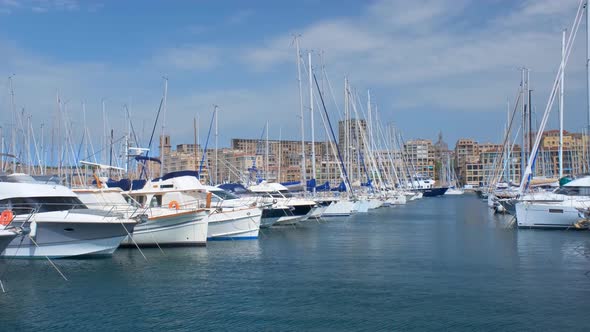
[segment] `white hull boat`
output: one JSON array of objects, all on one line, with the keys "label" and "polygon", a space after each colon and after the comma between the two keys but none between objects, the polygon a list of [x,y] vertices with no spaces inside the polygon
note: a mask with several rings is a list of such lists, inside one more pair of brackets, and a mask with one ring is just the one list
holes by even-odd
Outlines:
[{"label": "white hull boat", "polygon": [[7,246],[8,248],[8,246],[17,235],[15,231],[7,229],[2,229],[4,230],[0,230],[0,253],[2,253]]},{"label": "white hull boat", "polygon": [[394,196],[387,199],[387,202],[391,205],[389,206],[402,205],[406,204],[407,200],[405,195],[396,195],[398,196]]},{"label": "white hull boat", "polygon": [[356,212],[359,213],[367,213],[369,209],[369,201],[367,200],[361,199],[356,202]]},{"label": "white hull boat", "polygon": [[449,188],[445,193],[444,195],[462,195],[464,194],[464,190],[462,189],[453,188]]},{"label": "white hull boat", "polygon": [[262,214],[262,209],[253,207],[251,208],[238,208],[234,209],[228,208],[219,208],[204,219],[208,222],[207,240],[233,240],[256,239],[258,238]]},{"label": "white hull boat", "polygon": [[131,238],[127,237],[122,243],[123,246],[133,246],[136,244],[143,247],[168,246],[205,246],[207,241],[208,223],[204,218],[209,213],[205,210],[175,211],[168,209],[162,213],[153,213],[165,210],[165,208],[149,209],[152,213],[148,218],[146,222],[138,225],[135,230]]},{"label": "white hull boat", "polygon": [[313,207],[311,214],[309,218],[312,219],[318,219],[322,218],[323,215],[329,205],[331,203],[327,202],[326,203],[327,205],[322,205],[321,202],[314,208]]},{"label": "white hull boat", "polygon": [[114,252],[125,237],[132,233],[137,224],[136,220],[125,218],[120,213],[109,213],[102,210],[93,210],[86,207],[70,189],[60,185],[39,183],[27,175],[21,174],[15,174],[5,177],[0,184],[0,210],[12,210],[15,216],[10,226],[19,227],[24,231],[25,235],[14,238],[1,255],[5,257],[28,258],[59,258],[101,255],[110,255]]},{"label": "white hull boat", "polygon": [[517,224],[519,228],[532,228],[555,229],[561,229],[578,228],[574,225],[583,217],[577,208],[586,208],[590,205],[590,201],[581,202],[574,200],[565,200],[561,202],[524,201],[516,203],[516,212]]},{"label": "white hull boat", "polygon": [[355,202],[345,199],[332,202],[326,209],[322,215],[322,217],[337,217],[350,216],[353,212]]},{"label": "white hull boat", "polygon": [[370,210],[379,208],[383,206],[383,201],[379,199],[375,198],[368,200],[368,209]]},{"label": "white hull boat", "polygon": [[91,213],[100,211],[90,211],[88,215],[77,212],[60,211],[35,214],[28,222],[25,218],[17,217],[12,224],[30,230],[30,233],[14,239],[4,251],[3,256],[21,258],[59,258],[85,256],[99,256],[110,255],[114,252],[125,237],[132,233],[138,222],[129,219],[113,220],[112,217],[103,219],[99,216]]}]

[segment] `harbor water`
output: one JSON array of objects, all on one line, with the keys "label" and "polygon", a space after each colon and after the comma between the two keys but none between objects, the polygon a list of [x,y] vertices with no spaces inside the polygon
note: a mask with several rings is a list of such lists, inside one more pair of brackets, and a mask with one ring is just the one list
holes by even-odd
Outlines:
[{"label": "harbor water", "polygon": [[6,293],[0,293],[0,330],[87,331],[155,330],[174,331],[218,330],[374,331],[381,330],[505,330],[511,331],[566,330],[590,331],[588,308],[590,301],[590,233],[586,231],[548,231],[507,229],[511,216],[496,216],[474,194],[461,197],[426,198],[400,206],[379,209],[347,218],[335,218],[323,221],[307,221],[299,226],[262,230],[258,240],[211,242],[204,248],[169,248],[144,250],[147,260],[135,249],[118,249],[112,258],[54,260],[57,266],[69,279],[65,282],[46,260],[0,260],[0,270]]}]

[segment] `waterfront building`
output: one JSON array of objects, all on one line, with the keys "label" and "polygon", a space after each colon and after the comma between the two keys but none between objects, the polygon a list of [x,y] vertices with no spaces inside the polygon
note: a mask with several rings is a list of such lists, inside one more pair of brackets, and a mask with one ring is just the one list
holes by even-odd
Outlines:
[{"label": "waterfront building", "polygon": [[415,139],[406,141],[404,145],[404,154],[409,167],[419,174],[433,178],[435,178],[435,148],[431,140],[425,139]]}]

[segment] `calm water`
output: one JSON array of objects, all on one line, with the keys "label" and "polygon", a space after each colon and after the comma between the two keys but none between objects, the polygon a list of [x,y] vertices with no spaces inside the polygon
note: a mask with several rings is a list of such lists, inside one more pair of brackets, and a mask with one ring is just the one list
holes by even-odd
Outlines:
[{"label": "calm water", "polygon": [[[44,261],[11,261],[3,280],[9,292],[0,296],[0,330],[166,330],[170,331],[221,330],[442,330],[589,330],[590,272],[590,232],[558,231],[520,231],[503,228],[508,218],[491,216],[485,204],[472,195],[462,197],[432,198],[410,203],[405,207],[383,208],[369,214],[323,222],[307,222],[303,227],[266,230],[258,241],[219,242],[209,243],[207,248],[183,248],[145,251],[148,262],[135,250],[118,250],[112,259],[62,260],[55,261],[70,280],[66,282]],[[5,260],[0,262],[0,273],[8,266]]]}]

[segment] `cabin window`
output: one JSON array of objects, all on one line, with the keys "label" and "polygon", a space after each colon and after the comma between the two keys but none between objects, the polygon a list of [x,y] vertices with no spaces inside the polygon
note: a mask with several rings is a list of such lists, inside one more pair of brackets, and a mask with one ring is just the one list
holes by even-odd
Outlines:
[{"label": "cabin window", "polygon": [[28,197],[20,198],[12,198],[0,200],[0,210],[11,209],[15,215],[23,214],[28,214],[34,211],[37,212],[42,212],[65,211],[75,209],[88,209],[77,197]]},{"label": "cabin window", "polygon": [[141,202],[139,202],[139,198],[138,196],[135,200],[133,197],[125,195],[124,197],[126,202],[131,205],[135,207],[140,207],[144,204]]},{"label": "cabin window", "polygon": [[555,193],[560,194],[571,196],[590,196],[590,188],[586,187],[585,187],[564,186],[556,190]]},{"label": "cabin window", "polygon": [[144,205],[146,201],[146,197],[144,196],[137,196],[135,199],[139,205],[140,204],[142,206]]},{"label": "cabin window", "polygon": [[229,192],[225,191],[213,191],[214,197],[216,196],[223,200],[237,199],[238,197]]},{"label": "cabin window", "polygon": [[174,185],[172,184],[167,184],[163,185],[160,185],[160,188],[166,189],[169,188],[174,188]]},{"label": "cabin window", "polygon": [[162,196],[160,195],[154,195],[151,200],[150,203],[150,207],[161,207],[162,205]]}]

